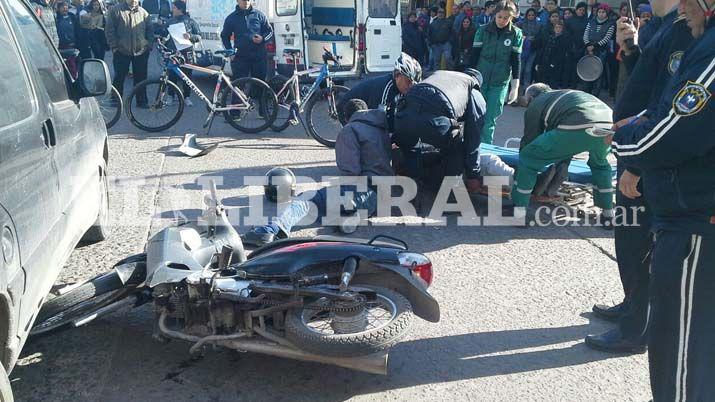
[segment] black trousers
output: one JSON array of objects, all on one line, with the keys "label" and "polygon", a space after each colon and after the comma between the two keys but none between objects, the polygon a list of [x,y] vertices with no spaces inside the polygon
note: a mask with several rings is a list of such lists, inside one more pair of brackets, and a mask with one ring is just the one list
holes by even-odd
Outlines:
[{"label": "black trousers", "polygon": [[265,81],[267,73],[267,59],[264,57],[256,61],[247,60],[237,61],[231,61],[232,77],[234,79],[248,77],[253,77]]},{"label": "black trousers", "polygon": [[[652,219],[643,196],[636,199],[627,198],[617,189],[616,197],[615,238],[615,247],[620,277],[624,292],[624,312],[619,321],[619,327],[625,339],[642,344],[646,343],[647,329],[649,272],[651,259],[650,254],[653,242],[651,233]],[[625,169],[619,163],[618,168],[618,175],[619,179]],[[642,195],[643,189],[639,182],[638,188]]]},{"label": "black trousers", "polygon": [[656,235],[651,271],[651,318],[649,340],[649,356],[650,378],[654,402],[715,401],[715,382],[713,376],[715,372],[715,289],[715,235],[703,236],[689,233],[670,231],[659,231]]},{"label": "black trousers", "polygon": [[[115,51],[113,54],[113,63],[115,74],[112,84],[119,92],[123,97],[124,82],[131,64],[133,71],[133,81],[135,85],[147,79],[148,61],[150,52],[148,51],[143,54],[136,56],[128,56]],[[146,93],[141,94],[137,94],[137,102],[146,102]]]},{"label": "black trousers", "polygon": [[104,31],[99,29],[95,29],[93,30],[88,30],[88,34],[89,46],[91,50],[92,57],[97,59],[104,60],[105,54],[107,49],[106,46],[106,41],[104,37]]}]

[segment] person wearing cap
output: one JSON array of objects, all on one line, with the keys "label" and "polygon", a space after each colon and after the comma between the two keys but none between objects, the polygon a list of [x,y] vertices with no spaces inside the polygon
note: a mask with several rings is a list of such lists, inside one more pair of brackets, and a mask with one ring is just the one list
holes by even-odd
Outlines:
[{"label": "person wearing cap", "polygon": [[501,0],[496,4],[494,20],[487,24],[479,27],[474,38],[471,66],[482,74],[484,80],[481,87],[481,92],[486,99],[487,107],[481,141],[492,145],[496,121],[502,113],[505,102],[512,103],[517,100],[521,67],[521,57],[523,41],[523,33],[513,22],[513,18],[518,14],[516,4],[511,0]]},{"label": "person wearing cap", "polygon": [[[185,29],[184,38],[189,40],[193,44],[201,41],[201,31],[197,22],[190,17],[186,10],[186,2],[183,0],[174,0],[172,3],[172,16],[162,30],[162,35],[169,36],[168,27],[175,24],[183,24]],[[190,96],[192,91],[188,84],[182,81],[182,90],[185,101],[185,105],[189,107],[193,106]],[[193,46],[189,46],[181,50],[181,52],[189,63],[192,62]],[[191,77],[193,70],[186,68],[180,68],[188,77]],[[176,46],[173,39],[166,44],[171,49],[176,50]],[[178,85],[179,77],[172,73],[171,80]],[[173,95],[168,102],[173,102]]]},{"label": "person wearing cap", "polygon": [[[651,209],[642,194],[644,190],[640,170],[618,159],[618,190],[616,194],[616,210],[615,247],[620,277],[624,293],[623,301],[613,306],[595,304],[592,309],[597,316],[617,323],[616,327],[601,334],[586,336],[586,344],[595,349],[617,353],[645,353],[648,330],[648,291],[650,260],[652,243],[651,226]],[[623,63],[630,76],[614,109],[614,120],[618,121],[640,113],[644,110],[654,110],[666,85],[676,71],[684,52],[694,41],[685,18],[679,16],[678,0],[652,0],[652,9],[662,20],[661,27],[647,46],[640,46],[640,37],[635,25],[626,19],[618,21],[617,41],[624,51]],[[631,48],[626,45],[626,39],[632,39],[635,46]]]},{"label": "person wearing cap", "polygon": [[220,36],[225,49],[236,49],[236,54],[231,62],[232,78],[254,77],[266,81],[268,63],[265,44],[273,38],[273,30],[265,14],[252,6],[251,0],[236,0],[237,5],[234,12],[226,17]]},{"label": "person wearing cap", "polygon": [[612,125],[612,109],[598,98],[585,92],[574,90],[552,90],[547,84],[537,83],[527,87],[524,96],[527,108],[524,114],[524,134],[521,141],[518,164],[512,189],[511,196],[515,206],[514,213],[516,217],[526,216],[526,212],[539,172],[549,165],[570,159],[578,153],[589,152],[588,164],[591,169],[594,187],[593,193],[595,205],[602,209],[601,222],[607,226],[613,216],[613,199],[612,170],[607,158],[610,149],[603,141],[599,129],[610,129]]},{"label": "person wearing cap", "polygon": [[648,112],[648,118],[634,121],[630,118],[615,123],[612,150],[623,164],[641,169],[644,196],[652,211],[655,240],[651,255],[650,298],[649,305],[650,329],[648,337],[650,379],[654,402],[669,401],[715,401],[715,337],[715,199],[715,134],[715,99],[715,0],[681,0],[687,23],[695,40],[682,56],[679,67],[668,82],[656,106]]},{"label": "person wearing cap", "polygon": [[[392,112],[399,97],[403,95],[415,84],[421,81],[422,77],[422,70],[419,62],[407,54],[403,52],[395,62],[393,72],[390,74],[383,75],[360,81],[357,85],[353,86],[344,96],[342,96],[337,109],[341,112],[345,103],[352,99],[362,99],[367,105],[368,109],[382,109]],[[347,123],[347,119],[340,112],[343,124]]]}]

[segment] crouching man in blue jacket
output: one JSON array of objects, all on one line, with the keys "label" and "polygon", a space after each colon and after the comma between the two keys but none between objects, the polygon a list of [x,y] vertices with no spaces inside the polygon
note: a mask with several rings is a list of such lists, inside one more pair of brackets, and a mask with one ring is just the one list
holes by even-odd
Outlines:
[{"label": "crouching man in blue jacket", "polygon": [[620,162],[641,170],[645,197],[652,210],[655,241],[651,263],[649,354],[650,378],[654,401],[715,401],[715,382],[711,379],[715,369],[715,233],[715,112],[715,16],[715,0],[682,0],[689,25],[696,41],[683,56],[680,66],[667,85],[655,109],[646,111],[649,118],[630,123],[634,119],[626,119],[617,123],[612,147]]}]

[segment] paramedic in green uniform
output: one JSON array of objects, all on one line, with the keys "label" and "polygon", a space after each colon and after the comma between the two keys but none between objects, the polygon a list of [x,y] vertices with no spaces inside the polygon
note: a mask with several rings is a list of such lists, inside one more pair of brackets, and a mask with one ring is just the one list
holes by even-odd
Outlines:
[{"label": "paramedic in green uniform", "polygon": [[552,163],[571,159],[574,155],[584,152],[589,152],[588,164],[592,173],[594,203],[603,210],[601,221],[606,226],[613,216],[613,202],[612,169],[607,159],[610,150],[603,138],[607,134],[598,129],[610,129],[612,125],[612,110],[598,98],[585,92],[574,90],[553,90],[546,84],[538,83],[527,87],[524,96],[528,106],[524,116],[524,133],[519,154],[519,160],[511,195],[515,207],[524,207],[514,211],[514,216],[524,216],[539,172]]},{"label": "paramedic in green uniform", "polygon": [[512,0],[503,0],[496,3],[495,18],[490,22],[479,27],[475,35],[471,57],[472,61],[471,66],[477,69],[482,75],[484,80],[480,91],[486,99],[487,107],[481,138],[482,143],[492,144],[496,120],[502,113],[505,100],[511,103],[517,101],[521,63],[521,55],[523,40],[522,31],[512,21],[514,17],[518,15],[517,8]]}]

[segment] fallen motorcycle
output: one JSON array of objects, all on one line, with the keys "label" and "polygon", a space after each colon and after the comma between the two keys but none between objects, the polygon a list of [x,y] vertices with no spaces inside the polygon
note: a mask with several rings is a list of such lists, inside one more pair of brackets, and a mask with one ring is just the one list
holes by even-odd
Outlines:
[{"label": "fallen motorcycle", "polygon": [[30,335],[37,335],[69,326],[77,327],[121,309],[152,303],[156,316],[154,336],[162,340],[176,339],[193,342],[190,352],[195,357],[202,356],[205,346],[216,345],[233,349],[330,364],[386,375],[388,350],[406,334],[414,314],[428,321],[437,322],[440,316],[439,305],[426,290],[432,281],[433,272],[430,260],[422,254],[411,252],[403,241],[382,235],[366,240],[327,236],[283,239],[256,249],[247,257],[239,235],[228,221],[225,207],[219,202],[213,182],[210,195],[205,197],[206,210],[197,221],[163,229],[149,240],[145,254],[136,255],[119,262],[112,270],[45,302]]}]

